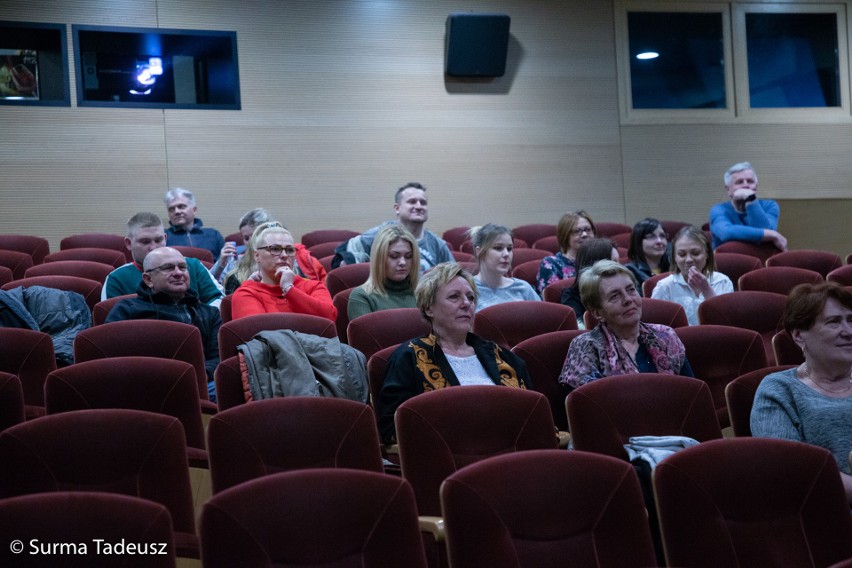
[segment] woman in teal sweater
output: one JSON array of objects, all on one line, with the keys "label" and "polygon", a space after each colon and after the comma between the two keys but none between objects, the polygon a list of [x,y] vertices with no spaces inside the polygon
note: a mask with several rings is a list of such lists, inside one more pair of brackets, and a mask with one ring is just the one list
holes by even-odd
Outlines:
[{"label": "woman in teal sweater", "polygon": [[416,307],[414,292],[418,281],[420,261],[417,241],[410,232],[401,226],[395,224],[386,226],[378,232],[372,246],[370,276],[366,282],[352,291],[348,305],[348,314],[350,320],[365,314],[387,309],[407,307]]}]

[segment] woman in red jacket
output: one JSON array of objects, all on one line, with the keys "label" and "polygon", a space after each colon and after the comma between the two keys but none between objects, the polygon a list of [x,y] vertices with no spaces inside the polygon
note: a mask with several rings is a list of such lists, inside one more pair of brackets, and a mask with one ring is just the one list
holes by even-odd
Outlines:
[{"label": "woman in red jacket", "polygon": [[234,319],[260,313],[289,312],[321,316],[334,321],[337,313],[325,284],[321,281],[305,279],[295,274],[293,267],[296,250],[293,237],[287,230],[279,226],[272,226],[255,236],[254,258],[262,281],[247,280],[233,293],[232,310]]}]

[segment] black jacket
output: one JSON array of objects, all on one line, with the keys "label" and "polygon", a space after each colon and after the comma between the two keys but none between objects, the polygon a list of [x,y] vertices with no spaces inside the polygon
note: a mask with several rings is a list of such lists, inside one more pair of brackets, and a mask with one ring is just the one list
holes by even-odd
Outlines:
[{"label": "black jacket", "polygon": [[110,322],[134,319],[158,319],[190,324],[198,328],[201,334],[205,358],[205,366],[209,382],[213,380],[213,374],[219,362],[218,333],[222,322],[219,309],[200,302],[194,290],[188,289],[183,299],[176,303],[166,294],[162,292],[155,293],[143,282],[137,290],[137,297],[121,300],[111,309],[105,321]]}]

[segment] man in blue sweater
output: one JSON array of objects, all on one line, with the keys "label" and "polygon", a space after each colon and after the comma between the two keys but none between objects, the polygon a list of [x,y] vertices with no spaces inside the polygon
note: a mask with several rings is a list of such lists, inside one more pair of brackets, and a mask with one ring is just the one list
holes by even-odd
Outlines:
[{"label": "man in blue sweater", "polygon": [[747,162],[741,162],[730,167],[724,174],[724,182],[729,201],[715,205],[710,212],[710,230],[712,234],[714,248],[727,241],[743,241],[753,243],[769,242],[781,251],[787,251],[787,239],[777,231],[780,209],[778,203],[773,200],[757,199],[758,178],[752,165]]}]

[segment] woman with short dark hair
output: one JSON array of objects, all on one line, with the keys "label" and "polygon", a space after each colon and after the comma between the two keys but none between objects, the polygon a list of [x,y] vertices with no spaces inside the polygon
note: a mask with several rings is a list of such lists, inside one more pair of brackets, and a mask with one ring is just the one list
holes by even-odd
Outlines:
[{"label": "woman with short dark hair", "polygon": [[804,284],[797,286],[789,295],[783,316],[784,328],[802,350],[806,362],[797,367],[768,375],[761,383],[756,393],[751,415],[751,428],[753,436],[787,439],[807,443],[825,448],[831,451],[839,468],[848,500],[852,505],[852,473],[849,460],[852,449],[852,294],[837,283],[828,282],[816,285]]}]

